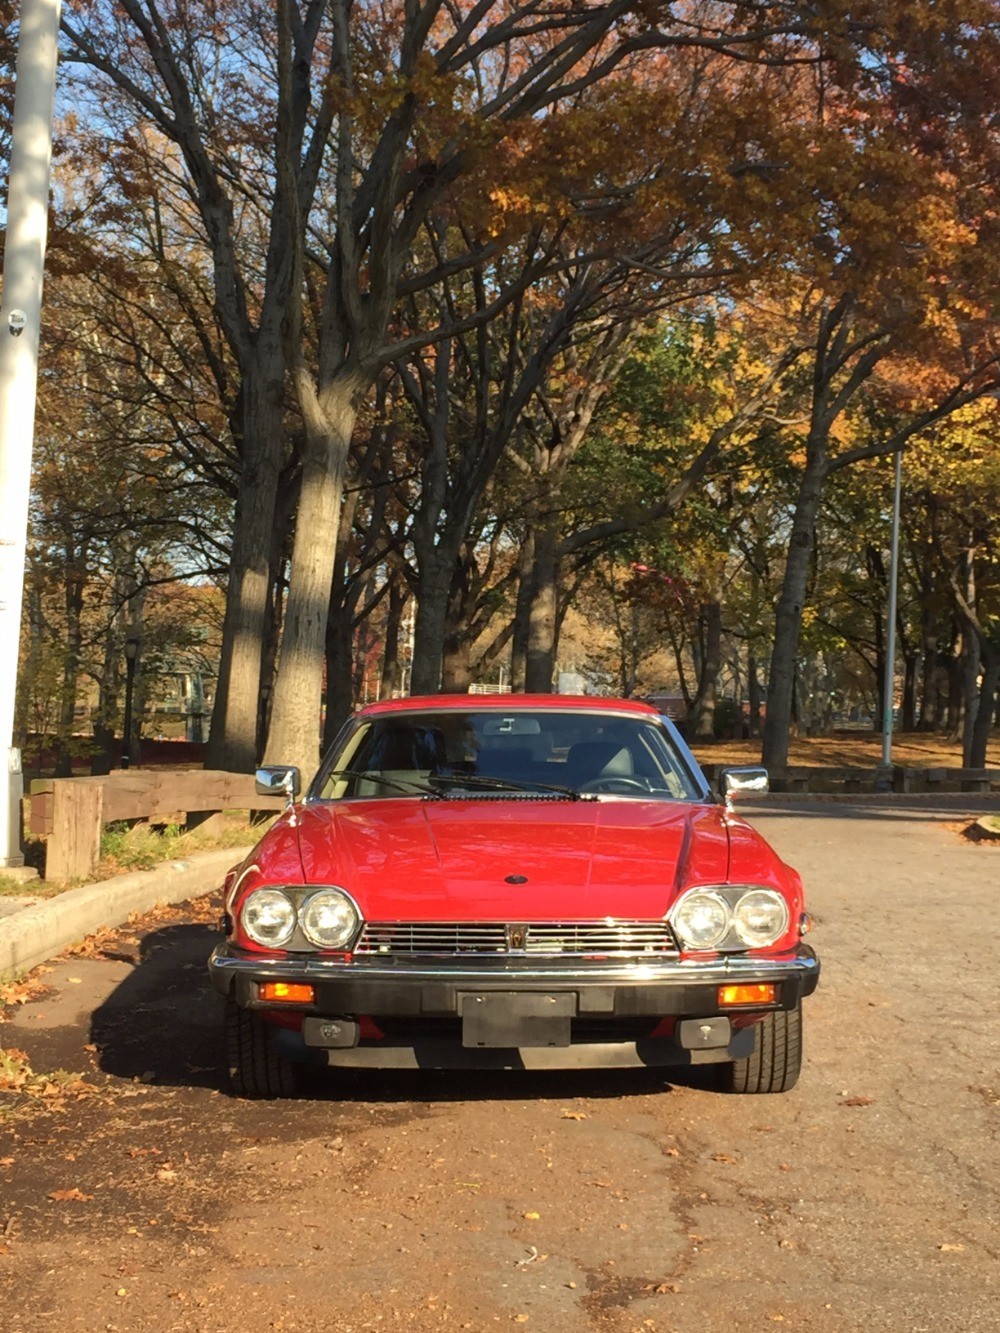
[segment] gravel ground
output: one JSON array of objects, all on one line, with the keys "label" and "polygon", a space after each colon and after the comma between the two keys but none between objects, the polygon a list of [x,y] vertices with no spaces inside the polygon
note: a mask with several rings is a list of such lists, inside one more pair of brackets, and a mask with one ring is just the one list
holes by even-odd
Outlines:
[{"label": "gravel ground", "polygon": [[798,1088],[782,1097],[728,1097],[650,1072],[531,1075],[321,1075],[298,1103],[243,1103],[230,1096],[221,1062],[219,1003],[203,967],[214,934],[211,901],[156,912],[35,972],[0,1026],[9,1086],[23,1051],[36,1075],[0,1097],[0,1306],[5,1333],[51,1330],[337,1331],[524,1328],[553,1333],[792,1329],[986,1333],[1000,1329],[1000,1046],[992,965],[1000,847],[965,843],[959,816],[995,806],[971,796],[960,801],[772,803],[751,817],[805,878],[825,972],[806,1006],[807,1062]]}]

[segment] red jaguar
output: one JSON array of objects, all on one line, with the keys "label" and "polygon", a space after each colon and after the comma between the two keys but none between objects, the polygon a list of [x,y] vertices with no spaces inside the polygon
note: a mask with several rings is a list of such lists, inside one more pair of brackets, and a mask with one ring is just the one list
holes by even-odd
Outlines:
[{"label": "red jaguar", "polygon": [[800,878],[731,807],[734,794],[767,789],[763,769],[724,769],[716,797],[670,719],[641,703],[588,697],[463,695],[392,700],[364,708],[346,724],[300,803],[298,770],[273,766],[257,771],[258,791],[288,793],[289,807],[225,884],[224,938],[209,960],[212,982],[225,997],[230,1072],[235,1091],[250,1098],[293,1095],[302,1063],[367,1068],[577,1068],[714,1064],[720,1087],[739,1093],[783,1092],[796,1084],[802,1053],[802,999],[818,985],[819,961],[802,939],[809,926]]}]

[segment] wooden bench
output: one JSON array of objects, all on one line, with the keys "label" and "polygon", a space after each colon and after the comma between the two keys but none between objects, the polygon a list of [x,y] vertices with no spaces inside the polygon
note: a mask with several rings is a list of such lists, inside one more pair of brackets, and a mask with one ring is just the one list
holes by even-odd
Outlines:
[{"label": "wooden bench", "polygon": [[256,795],[253,775],[206,770],[126,770],[99,777],[33,780],[30,795],[30,831],[46,840],[45,877],[51,880],[85,879],[94,873],[99,859],[101,831],[106,824],[121,822],[208,828],[226,810],[281,810],[284,798]]}]

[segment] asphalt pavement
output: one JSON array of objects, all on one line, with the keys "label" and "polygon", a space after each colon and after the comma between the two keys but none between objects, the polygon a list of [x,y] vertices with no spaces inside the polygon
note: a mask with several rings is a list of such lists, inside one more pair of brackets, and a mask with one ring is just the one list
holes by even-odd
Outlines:
[{"label": "asphalt pavement", "polygon": [[241,1103],[228,1092],[222,1058],[219,999],[208,987],[204,963],[214,935],[212,902],[162,909],[41,968],[0,1029],[0,1047],[24,1053],[39,1082],[0,1099],[0,1306],[5,1333],[65,1330],[317,1331],[528,1328],[553,1333],[800,1329],[819,1333],[1000,1331],[1000,1048],[992,945],[1000,883],[1000,846],[969,843],[960,832],[970,816],[999,807],[995,796],[842,801],[776,799],[748,814],[804,878],[824,970],[819,990],[806,1004],[806,1063],[798,1088],[780,1097],[723,1097],[690,1077],[665,1079],[652,1071],[560,1075],[320,1074],[298,1103]]}]

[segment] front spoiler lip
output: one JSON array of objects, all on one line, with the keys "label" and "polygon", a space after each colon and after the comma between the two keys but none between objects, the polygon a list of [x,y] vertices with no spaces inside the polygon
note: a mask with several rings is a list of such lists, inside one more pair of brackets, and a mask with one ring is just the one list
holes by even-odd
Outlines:
[{"label": "front spoiler lip", "polygon": [[811,994],[818,984],[820,963],[812,949],[805,945],[776,957],[720,956],[708,960],[671,958],[639,963],[585,963],[579,960],[560,965],[527,962],[522,958],[497,960],[488,967],[456,964],[369,961],[310,957],[272,958],[250,955],[226,941],[215,948],[208,962],[212,983],[223,996],[237,991],[237,1000],[247,1003],[251,981],[298,981],[349,987],[352,992],[362,992],[370,984],[373,994],[386,988],[446,987],[450,990],[476,990],[569,989],[582,992],[592,988],[635,989],[653,987],[682,991],[688,987],[760,982],[792,982],[799,997]]}]

